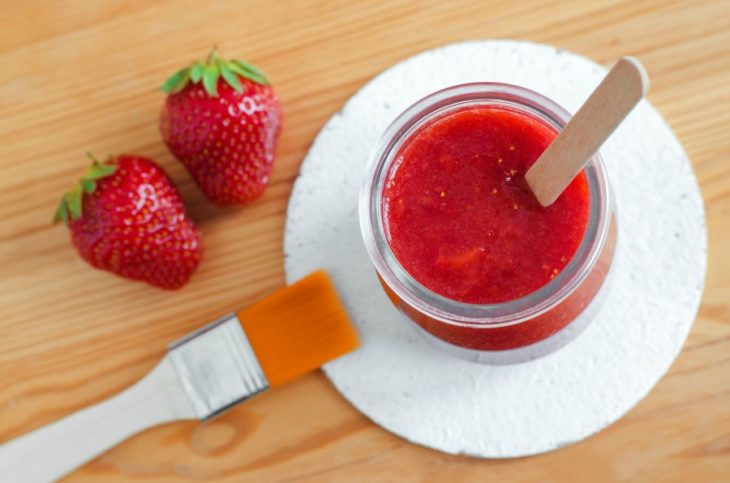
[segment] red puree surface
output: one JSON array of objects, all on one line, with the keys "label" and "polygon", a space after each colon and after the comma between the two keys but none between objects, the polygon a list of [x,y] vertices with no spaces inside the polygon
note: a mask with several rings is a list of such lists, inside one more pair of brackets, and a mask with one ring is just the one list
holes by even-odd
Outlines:
[{"label": "red puree surface", "polygon": [[393,252],[403,267],[419,282],[434,292],[457,301],[482,304],[509,301],[526,295],[545,285],[561,271],[576,252],[586,229],[589,213],[589,194],[586,176],[582,172],[552,205],[546,208],[541,207],[527,185],[523,176],[557,134],[555,129],[541,120],[505,107],[477,106],[451,112],[419,129],[402,146],[390,170],[383,194],[386,231]]}]

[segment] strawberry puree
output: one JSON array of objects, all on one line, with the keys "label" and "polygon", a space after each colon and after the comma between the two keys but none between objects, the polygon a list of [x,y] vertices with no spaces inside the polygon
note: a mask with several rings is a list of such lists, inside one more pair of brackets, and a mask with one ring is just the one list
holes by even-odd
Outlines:
[{"label": "strawberry puree", "polygon": [[394,255],[405,269],[425,287],[445,297],[466,303],[487,304],[510,301],[528,294],[544,286],[562,270],[574,255],[583,238],[589,218],[589,192],[586,176],[581,172],[552,206],[540,207],[524,180],[524,174],[557,134],[555,129],[539,119],[510,108],[495,106],[476,106],[453,111],[428,123],[405,141],[390,169],[383,193],[383,212],[387,238]]}]

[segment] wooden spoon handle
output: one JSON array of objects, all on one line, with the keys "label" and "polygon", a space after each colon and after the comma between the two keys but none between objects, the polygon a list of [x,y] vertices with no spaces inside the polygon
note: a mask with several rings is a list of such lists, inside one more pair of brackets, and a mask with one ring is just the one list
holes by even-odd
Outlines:
[{"label": "wooden spoon handle", "polygon": [[575,115],[528,171],[525,176],[528,183],[539,202],[544,206],[550,205],[582,169],[593,155],[645,94],[648,88],[648,76],[638,60],[632,57],[621,58]]}]

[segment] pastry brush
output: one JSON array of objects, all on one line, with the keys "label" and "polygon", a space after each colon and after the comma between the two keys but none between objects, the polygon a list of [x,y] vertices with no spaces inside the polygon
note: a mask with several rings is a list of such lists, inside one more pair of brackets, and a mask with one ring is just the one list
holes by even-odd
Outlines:
[{"label": "pastry brush", "polygon": [[246,309],[225,316],[170,344],[167,355],[142,379],[119,394],[0,446],[0,474],[5,481],[24,482],[46,482],[58,479],[136,433],[156,425],[173,421],[193,419],[208,420],[229,408],[272,387],[276,387],[318,368],[323,364],[355,349],[358,345],[357,336],[330,280],[325,271],[317,271]]}]

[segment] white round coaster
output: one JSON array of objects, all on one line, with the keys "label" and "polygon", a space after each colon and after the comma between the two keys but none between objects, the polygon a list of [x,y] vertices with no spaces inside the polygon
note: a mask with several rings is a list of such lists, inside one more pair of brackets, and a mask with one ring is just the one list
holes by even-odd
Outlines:
[{"label": "white round coaster", "polygon": [[553,450],[580,440],[616,421],[647,394],[669,367],[683,345],[697,311],[706,271],[706,231],[701,197],[689,161],[668,125],[648,102],[643,101],[601,149],[618,203],[619,241],[612,286],[598,316],[576,340],[547,357],[518,365],[490,366],[461,361],[433,348],[393,307],[381,289],[361,239],[357,215],[358,195],[369,153],[388,124],[409,105],[433,91],[455,84],[479,81],[507,82],[530,88],[558,102],[569,111],[574,113],[607,72],[604,68],[583,57],[545,45],[503,40],[454,44],[423,53],[395,65],[368,83],[324,126],[305,159],[290,200],[284,243],[287,279],[290,283],[319,267],[329,270],[360,332],[363,348],[324,367],[327,375],[346,398],[374,422],[408,440],[445,452],[496,458],[525,456]]}]

